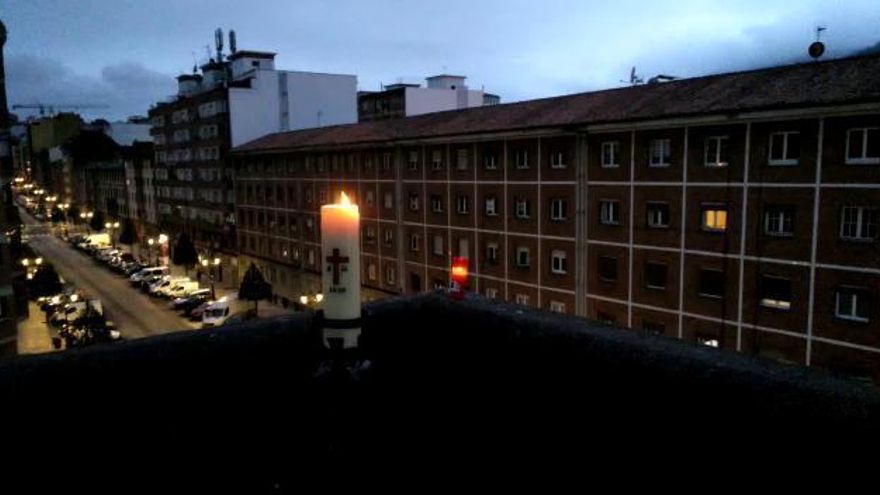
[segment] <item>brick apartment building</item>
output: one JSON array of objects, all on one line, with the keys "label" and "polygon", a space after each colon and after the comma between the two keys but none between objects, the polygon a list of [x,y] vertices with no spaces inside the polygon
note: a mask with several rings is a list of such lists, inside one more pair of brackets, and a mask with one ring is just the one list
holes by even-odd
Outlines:
[{"label": "brick apartment building", "polygon": [[237,218],[242,267],[255,260],[282,298],[318,291],[321,260],[318,210],[343,190],[356,198],[362,213],[362,279],[368,295],[419,292],[447,285],[451,256],[468,256],[471,264],[471,290],[491,298],[613,322],[617,325],[780,360],[880,378],[880,254],[877,235],[877,207],[880,202],[880,57],[861,57],[718,75],[356,125],[273,134],[241,146],[235,152]]}]

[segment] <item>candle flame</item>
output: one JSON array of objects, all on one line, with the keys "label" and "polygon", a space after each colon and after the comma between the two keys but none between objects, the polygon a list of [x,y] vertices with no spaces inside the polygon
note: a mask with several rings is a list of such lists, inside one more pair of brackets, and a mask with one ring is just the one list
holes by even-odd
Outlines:
[{"label": "candle flame", "polygon": [[343,191],[341,194],[340,204],[345,205],[351,205],[351,202],[348,196]]}]

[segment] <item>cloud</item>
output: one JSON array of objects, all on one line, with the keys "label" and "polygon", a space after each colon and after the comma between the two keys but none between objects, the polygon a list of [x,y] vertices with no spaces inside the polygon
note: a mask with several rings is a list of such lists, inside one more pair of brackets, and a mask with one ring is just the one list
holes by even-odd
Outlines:
[{"label": "cloud", "polygon": [[[11,105],[40,103],[50,105],[100,105],[106,108],[76,110],[88,119],[101,117],[113,120],[126,118],[132,115],[145,115],[152,104],[176,92],[174,78],[149,69],[139,64],[127,62],[104,67],[98,76],[78,74],[61,62],[29,55],[12,55],[6,59],[6,78],[8,98]],[[12,110],[22,117],[33,113],[26,110]]]}]

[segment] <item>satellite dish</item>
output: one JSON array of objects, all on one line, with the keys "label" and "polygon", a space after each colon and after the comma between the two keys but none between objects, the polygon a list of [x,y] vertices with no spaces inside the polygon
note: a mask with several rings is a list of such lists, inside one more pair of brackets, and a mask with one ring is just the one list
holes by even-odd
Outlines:
[{"label": "satellite dish", "polygon": [[809,47],[808,52],[811,58],[818,60],[824,53],[825,51],[825,45],[821,42],[817,41],[812,43]]}]

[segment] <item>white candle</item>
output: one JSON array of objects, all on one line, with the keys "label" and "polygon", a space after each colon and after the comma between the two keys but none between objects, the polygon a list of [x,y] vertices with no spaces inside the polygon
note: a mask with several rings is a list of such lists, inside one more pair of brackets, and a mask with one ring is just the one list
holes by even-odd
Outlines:
[{"label": "white candle", "polygon": [[321,207],[322,271],[324,325],[324,342],[328,347],[335,338],[341,340],[343,348],[356,347],[360,331],[361,302],[360,261],[360,231],[358,206],[351,203],[343,192],[339,204],[329,204]]}]

